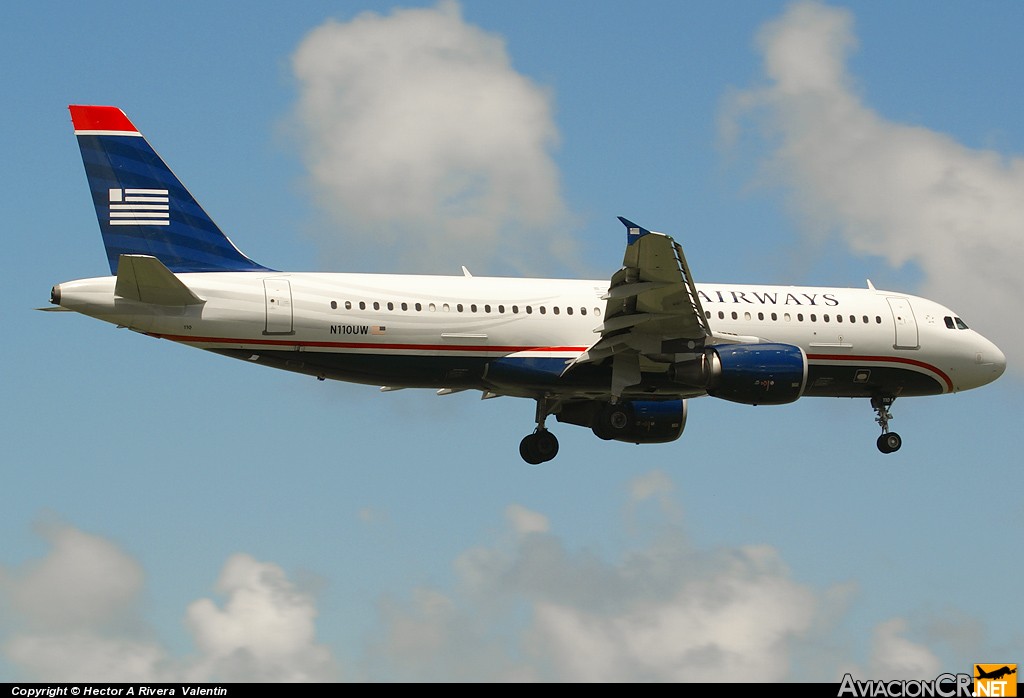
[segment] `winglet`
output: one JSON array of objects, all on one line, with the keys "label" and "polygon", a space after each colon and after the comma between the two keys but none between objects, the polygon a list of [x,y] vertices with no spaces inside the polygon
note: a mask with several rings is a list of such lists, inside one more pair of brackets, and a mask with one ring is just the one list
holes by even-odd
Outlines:
[{"label": "winglet", "polygon": [[627,229],[627,245],[632,244],[641,237],[650,233],[650,231],[619,215],[618,219],[624,224]]}]

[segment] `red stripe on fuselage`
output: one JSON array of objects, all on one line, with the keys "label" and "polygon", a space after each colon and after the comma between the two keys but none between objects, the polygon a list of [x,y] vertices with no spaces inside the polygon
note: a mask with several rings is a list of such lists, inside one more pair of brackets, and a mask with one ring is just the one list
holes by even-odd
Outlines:
[{"label": "red stripe on fuselage", "polygon": [[403,351],[446,351],[498,353],[505,354],[526,351],[567,352],[583,352],[588,347],[562,346],[515,346],[481,345],[427,344],[403,344],[367,342],[298,341],[283,339],[256,339],[205,337],[170,335],[147,333],[151,336],[183,343],[243,344],[250,345],[289,346],[348,349],[369,349]]},{"label": "red stripe on fuselage", "polygon": [[[469,352],[507,354],[527,351],[546,352],[584,352],[588,347],[573,346],[472,345],[387,343],[379,342],[341,342],[292,340],[207,337],[146,333],[151,336],[181,343],[229,344],[326,348],[345,349],[365,349],[395,351]],[[903,364],[919,368],[939,376],[945,384],[949,393],[953,391],[952,381],[946,373],[932,365],[915,359],[887,356],[824,354],[807,354],[808,361],[862,363],[866,362]]]},{"label": "red stripe on fuselage", "polygon": [[901,357],[881,356],[851,355],[821,354],[807,354],[808,361],[853,362],[851,363],[874,362],[901,363],[921,368],[941,377],[947,387],[947,392],[953,392],[953,385],[949,376],[940,369],[930,364],[914,359]]}]

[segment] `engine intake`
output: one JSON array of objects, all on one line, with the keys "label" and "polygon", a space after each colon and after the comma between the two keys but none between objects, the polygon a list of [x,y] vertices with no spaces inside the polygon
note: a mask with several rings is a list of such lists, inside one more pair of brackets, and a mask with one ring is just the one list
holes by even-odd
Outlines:
[{"label": "engine intake", "polygon": [[687,405],[685,400],[652,401],[648,400],[632,400],[613,404],[595,401],[565,404],[556,416],[558,421],[591,428],[599,438],[639,444],[644,443],[666,443],[678,439],[684,431],[687,415]]}]

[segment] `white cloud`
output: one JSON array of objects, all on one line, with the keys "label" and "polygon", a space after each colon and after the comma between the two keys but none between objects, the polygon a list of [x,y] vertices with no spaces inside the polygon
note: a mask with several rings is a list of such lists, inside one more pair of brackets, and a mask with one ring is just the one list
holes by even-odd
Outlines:
[{"label": "white cloud", "polygon": [[550,529],[550,524],[548,518],[542,514],[538,513],[516,504],[511,504],[506,509],[506,516],[516,532],[521,535],[532,533],[545,533]]},{"label": "white cloud", "polygon": [[187,619],[200,651],[196,656],[174,657],[149,632],[138,603],[145,584],[140,564],[112,542],[62,523],[41,529],[51,548],[45,557],[11,572],[0,570],[0,606],[9,608],[10,619],[0,640],[4,657],[31,678],[48,681],[276,681],[329,680],[337,675],[329,650],[315,642],[315,607],[311,598],[297,591],[279,567],[239,554],[227,560],[217,587],[227,598],[222,611],[206,598],[195,602],[188,608]]},{"label": "white cloud", "polygon": [[629,498],[627,504],[627,511],[630,516],[634,516],[641,505],[652,500],[657,503],[660,514],[665,516],[674,523],[680,523],[682,519],[682,513],[679,508],[674,497],[675,487],[670,477],[662,471],[653,471],[646,475],[635,478],[630,484]]},{"label": "white cloud", "polygon": [[[391,601],[386,605],[384,634],[371,656],[376,671],[410,680],[432,680],[439,666],[449,666],[465,655],[458,676],[470,680],[509,678],[554,681],[762,681],[792,678],[792,652],[835,620],[835,593],[817,592],[794,580],[776,551],[767,545],[705,551],[693,547],[675,524],[675,506],[662,508],[665,535],[653,544],[634,550],[617,562],[607,562],[586,551],[571,552],[547,525],[542,529],[519,526],[529,509],[510,506],[510,537],[497,544],[469,549],[455,564],[462,585],[456,594],[420,588],[409,605]],[[657,472],[636,479],[628,488],[630,500],[664,496],[664,478]]]},{"label": "white cloud", "polygon": [[217,585],[218,590],[228,597],[222,609],[209,599],[202,599],[190,604],[187,613],[187,622],[212,674],[228,680],[249,681],[281,680],[286,681],[321,680],[332,675],[333,669],[329,650],[315,641],[315,620],[317,613],[313,601],[308,595],[298,592],[279,566],[269,563],[262,563],[245,554],[235,554],[227,561]]},{"label": "white cloud", "polygon": [[[791,580],[774,550],[767,548],[731,550],[716,560],[680,560],[674,570],[679,582],[669,595],[648,597],[637,588],[630,588],[611,613],[590,611],[573,604],[538,603],[534,630],[544,652],[557,658],[558,679],[574,681],[780,681],[789,677],[791,644],[810,630],[818,601],[813,591]],[[701,566],[710,562],[711,574],[694,574],[688,568]],[[640,578],[625,567],[619,571],[638,583]]]},{"label": "white cloud", "polygon": [[569,217],[559,192],[559,175],[550,152],[558,140],[549,94],[513,68],[502,39],[464,21],[456,1],[444,0],[434,8],[399,9],[386,16],[366,12],[347,22],[329,21],[307,34],[293,56],[293,68],[301,89],[297,114],[307,164],[318,200],[344,230],[321,235],[327,253],[350,264],[352,256],[371,246],[395,265],[430,271],[456,271],[459,263],[535,270],[550,255],[565,263],[572,262],[572,242],[564,230]]},{"label": "white cloud", "polygon": [[[767,545],[699,549],[680,529],[675,505],[656,508],[664,517],[653,526],[664,533],[651,544],[633,544],[619,560],[607,561],[589,551],[570,549],[543,514],[515,504],[506,508],[507,531],[495,542],[469,549],[454,561],[458,582],[450,591],[424,587],[408,589],[408,600],[381,599],[379,624],[363,656],[348,658],[367,680],[452,681],[720,681],[826,680],[850,663],[839,629],[857,589],[847,582],[819,591],[794,579],[777,550]],[[317,608],[311,596],[296,587],[279,566],[238,553],[227,560],[215,587],[223,601],[200,598],[183,613],[196,648],[186,655],[174,655],[149,631],[139,605],[145,582],[138,563],[111,541],[62,525],[45,529],[51,548],[46,557],[11,571],[0,569],[0,607],[7,607],[13,623],[4,622],[0,639],[4,659],[28,681],[328,681],[338,678],[337,662],[316,637]],[[928,645],[909,640],[906,622],[897,617],[876,627],[866,669],[851,669],[859,677],[931,678],[939,662]],[[626,500],[665,495],[665,476],[656,472],[635,479],[625,487]],[[71,599],[99,607],[60,618],[46,609],[49,600],[66,610]]]},{"label": "white cloud", "polygon": [[[968,148],[947,135],[923,127],[892,123],[863,103],[846,68],[847,53],[856,45],[851,12],[811,2],[801,2],[791,5],[781,18],[765,26],[758,37],[769,86],[733,94],[724,111],[721,127],[728,138],[736,138],[746,117],[770,129],[774,151],[766,165],[774,181],[786,183],[791,201],[813,235],[836,229],[856,253],[883,257],[892,265],[917,264],[926,275],[921,294],[949,304],[1012,355],[1024,339],[1024,329],[1003,322],[1002,307],[1024,302],[1024,280],[1018,272],[1024,260],[1024,158]],[[1011,366],[1024,364],[1011,358]]]},{"label": "white cloud", "polygon": [[13,605],[21,610],[35,628],[63,627],[84,628],[120,621],[129,622],[136,609],[143,582],[143,573],[139,564],[110,541],[78,530],[65,524],[51,523],[39,527],[40,532],[53,549],[46,558],[29,564],[10,579],[7,590]]},{"label": "white cloud", "polygon": [[0,598],[12,612],[7,636],[2,638],[4,655],[34,678],[53,681],[117,681],[170,680],[167,672],[168,658],[162,648],[148,637],[141,619],[139,601],[145,577],[138,562],[110,541],[59,523],[51,523],[38,528],[51,547],[48,555],[11,572],[0,571]]},{"label": "white cloud", "polygon": [[165,649],[157,643],[129,637],[107,637],[95,631],[67,631],[54,630],[47,633],[26,633],[16,635],[2,648],[6,659],[23,670],[32,679],[50,682],[163,682],[176,680],[203,680],[183,670],[179,672],[172,669]]},{"label": "white cloud", "polygon": [[907,630],[907,622],[899,617],[879,624],[874,632],[869,674],[873,677],[888,679],[908,679],[937,676],[942,667],[940,661],[928,647],[910,640],[904,636]]},{"label": "white cloud", "polygon": [[868,677],[881,680],[916,679],[934,678],[943,670],[942,663],[929,647],[906,638],[908,627],[906,620],[902,618],[893,618],[879,624],[873,631],[868,667],[863,670],[856,666],[842,670],[842,674],[847,671],[856,677]]}]

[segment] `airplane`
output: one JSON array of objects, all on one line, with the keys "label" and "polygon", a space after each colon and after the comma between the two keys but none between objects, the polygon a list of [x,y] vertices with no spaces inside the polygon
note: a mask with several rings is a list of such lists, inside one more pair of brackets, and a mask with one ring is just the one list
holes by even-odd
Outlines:
[{"label": "airplane", "polygon": [[535,400],[535,429],[521,440],[520,456],[534,466],[555,458],[559,440],[547,429],[547,418],[590,429],[601,439],[641,444],[671,442],[683,435],[691,397],[709,396],[746,405],[781,405],[809,396],[868,399],[881,431],[876,447],[883,453],[899,451],[903,439],[889,428],[892,402],[901,397],[949,394],[982,386],[996,380],[1006,369],[1005,355],[951,310],[926,298],[874,288],[840,288],[696,283],[679,242],[620,217],[627,231],[623,265],[607,280],[474,277],[464,266],[462,276],[283,272],[262,265],[245,256],[217,226],[118,107],[71,105],[70,110],[112,275],[65,282],[52,286],[50,310],[73,311],[154,337],[253,363],[326,379],[382,386],[381,390],[428,387],[443,395],[474,389],[486,399],[505,395]]},{"label": "airplane", "polygon": [[974,678],[981,679],[990,679],[997,680],[1002,678],[1005,676],[1016,673],[1016,667],[1012,668],[1005,664],[1004,666],[991,672],[987,672],[979,668],[977,669],[978,673]]}]

